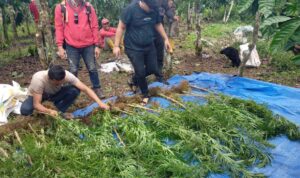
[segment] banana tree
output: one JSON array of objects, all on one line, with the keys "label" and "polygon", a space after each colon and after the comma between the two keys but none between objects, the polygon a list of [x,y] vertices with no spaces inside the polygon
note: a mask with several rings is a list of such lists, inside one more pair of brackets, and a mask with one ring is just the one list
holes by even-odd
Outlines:
[{"label": "banana tree", "polygon": [[[297,44],[300,44],[300,1],[298,0],[255,0],[244,0],[240,12],[242,12],[252,7],[259,6],[256,10],[260,12],[263,18],[261,27],[262,31],[270,31],[272,32],[271,36],[272,40],[270,46],[270,52],[273,52],[281,50],[285,50],[290,48]],[[296,64],[300,64],[300,56],[296,56],[293,60],[294,60]]]}]

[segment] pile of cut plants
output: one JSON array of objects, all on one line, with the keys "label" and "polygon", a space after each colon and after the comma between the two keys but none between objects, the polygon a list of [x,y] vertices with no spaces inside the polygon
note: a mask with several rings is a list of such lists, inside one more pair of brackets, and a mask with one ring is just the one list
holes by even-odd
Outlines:
[{"label": "pile of cut plants", "polygon": [[263,167],[271,163],[272,157],[269,149],[273,147],[267,139],[280,135],[285,135],[291,140],[300,140],[300,133],[298,127],[281,116],[275,115],[263,105],[259,105],[252,101],[247,101],[214,94],[206,96],[207,103],[203,105],[182,102],[175,94],[184,93],[173,88],[171,93],[160,89],[150,92],[154,95],[164,97],[170,100],[174,103],[171,108],[163,109],[156,103],[150,109],[138,104],[139,97],[121,98],[112,104],[113,112],[107,112],[97,111],[91,117],[91,122],[88,126],[78,120],[69,121],[59,118],[45,118],[51,123],[46,127],[37,127],[29,125],[29,129],[15,131],[3,137],[0,141],[0,177],[101,177],[105,178],[118,177],[130,178],[155,177],[159,178],[164,177],[206,177],[213,173],[220,174],[224,173],[234,177],[242,177],[265,176],[262,174],[249,171],[252,167]]}]

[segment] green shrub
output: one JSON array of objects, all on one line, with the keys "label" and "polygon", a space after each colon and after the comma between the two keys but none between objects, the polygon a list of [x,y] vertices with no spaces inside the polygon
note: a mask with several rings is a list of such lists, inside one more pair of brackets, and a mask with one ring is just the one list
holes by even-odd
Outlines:
[{"label": "green shrub", "polygon": [[209,21],[214,18],[212,9],[208,8],[205,8],[203,11],[202,16],[203,14],[203,19],[207,20],[208,21]]},{"label": "green shrub", "polygon": [[226,36],[229,34],[233,34],[234,31],[237,27],[245,25],[243,22],[235,21],[234,22],[228,23],[227,24],[221,23],[212,23],[204,25],[202,33],[203,38],[221,38]]},{"label": "green shrub", "polygon": [[36,56],[38,54],[36,46],[30,46],[28,49],[28,55],[32,56]]},{"label": "green shrub", "polygon": [[292,52],[277,52],[271,55],[272,59],[271,65],[276,68],[276,71],[279,72],[288,71],[292,71],[297,69],[297,67],[292,60],[291,60],[293,56],[294,56]]},{"label": "green shrub", "polygon": [[270,56],[269,49],[269,41],[263,40],[259,40],[256,45],[256,48],[261,59],[264,58],[266,58]]}]

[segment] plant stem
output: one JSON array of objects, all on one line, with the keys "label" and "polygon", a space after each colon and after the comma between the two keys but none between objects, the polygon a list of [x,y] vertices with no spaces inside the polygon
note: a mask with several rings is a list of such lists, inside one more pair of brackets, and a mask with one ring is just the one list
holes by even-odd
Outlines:
[{"label": "plant stem", "polygon": [[115,111],[129,115],[133,115],[133,113],[129,111],[121,110],[122,109],[113,108],[114,112]]},{"label": "plant stem", "polygon": [[159,111],[157,110],[152,109],[145,107],[135,104],[128,104],[128,106],[135,108],[137,108],[142,109],[147,111],[159,113]]},{"label": "plant stem", "polygon": [[186,106],[182,103],[174,99],[163,94],[159,93],[158,95],[161,97],[165,98],[180,106],[185,109],[186,109]]},{"label": "plant stem", "polygon": [[15,136],[20,145],[22,145],[22,142],[20,137],[19,136],[18,132],[15,130],[14,133]]},{"label": "plant stem", "polygon": [[116,129],[117,128],[113,128],[113,129],[117,136],[121,144],[125,147],[126,146],[119,134]]},{"label": "plant stem", "polygon": [[210,93],[211,93],[213,92],[207,89],[196,86],[190,85],[191,88],[193,88],[203,91]]},{"label": "plant stem", "polygon": [[197,94],[189,92],[184,92],[186,91],[183,92],[185,96],[188,95],[192,96],[201,97],[205,98],[207,96],[205,95]]},{"label": "plant stem", "polygon": [[4,157],[9,158],[8,154],[4,149],[0,147],[0,154],[1,152]]},{"label": "plant stem", "polygon": [[30,129],[39,140],[44,141],[41,137],[40,139],[40,137],[37,133],[33,128],[31,124],[29,122],[28,125]]}]

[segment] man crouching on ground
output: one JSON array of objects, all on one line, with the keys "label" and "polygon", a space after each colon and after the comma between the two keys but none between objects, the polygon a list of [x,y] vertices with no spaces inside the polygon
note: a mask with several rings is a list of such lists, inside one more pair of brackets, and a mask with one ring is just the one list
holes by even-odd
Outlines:
[{"label": "man crouching on ground", "polygon": [[21,107],[21,115],[32,115],[34,108],[39,112],[48,114],[52,116],[58,116],[58,111],[47,108],[41,103],[47,100],[53,102],[54,104],[60,112],[64,113],[63,116],[67,119],[73,118],[73,115],[69,113],[65,113],[66,111],[75,101],[80,92],[81,91],[85,93],[93,100],[98,103],[99,107],[105,110],[109,110],[109,106],[102,102],[95,93],[94,91],[84,84],[76,77],[71,73],[65,70],[62,66],[58,65],[54,65],[48,70],[40,71],[34,74],[31,81],[29,88],[29,95],[27,99],[23,103]]}]

